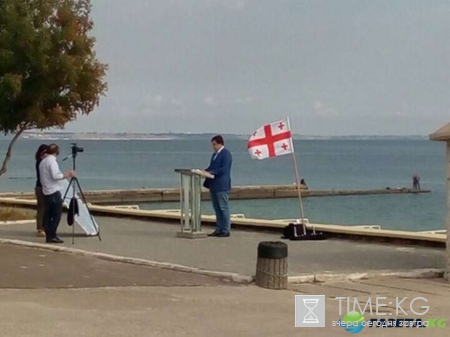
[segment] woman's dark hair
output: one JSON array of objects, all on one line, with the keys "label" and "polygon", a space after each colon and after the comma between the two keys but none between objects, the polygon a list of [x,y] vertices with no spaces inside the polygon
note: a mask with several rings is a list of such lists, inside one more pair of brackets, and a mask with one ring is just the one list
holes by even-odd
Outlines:
[{"label": "woman's dark hair", "polygon": [[224,145],[224,140],[222,136],[221,135],[218,135],[214,136],[211,140],[211,142],[215,142],[214,141],[219,144]]},{"label": "woman's dark hair", "polygon": [[45,153],[46,153],[47,149],[48,149],[48,145],[44,144],[41,144],[38,149],[35,155],[36,162],[40,160],[42,155]]}]

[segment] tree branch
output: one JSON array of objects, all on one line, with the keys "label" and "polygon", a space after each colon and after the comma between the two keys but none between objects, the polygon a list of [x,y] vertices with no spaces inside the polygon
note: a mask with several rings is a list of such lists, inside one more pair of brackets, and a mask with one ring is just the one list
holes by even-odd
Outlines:
[{"label": "tree branch", "polygon": [[11,141],[8,147],[8,149],[4,160],[2,166],[0,170],[0,177],[6,173],[7,171],[7,167],[9,160],[10,162],[12,151],[12,149],[15,143],[21,135],[27,128],[27,126],[23,125],[25,126],[21,126]]}]

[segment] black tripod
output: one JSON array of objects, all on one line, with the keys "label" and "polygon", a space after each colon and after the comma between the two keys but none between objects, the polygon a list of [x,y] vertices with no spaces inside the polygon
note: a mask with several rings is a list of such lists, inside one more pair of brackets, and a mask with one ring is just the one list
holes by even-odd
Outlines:
[{"label": "black tripod", "polygon": [[[98,236],[100,242],[101,241],[100,230],[95,221],[90,210],[84,194],[80,185],[79,181],[76,177],[72,177],[66,190],[63,199],[64,201],[65,199],[71,187],[72,187],[72,198],[69,203],[68,222],[69,225],[72,226],[72,244],[74,244],[75,231],[74,220],[75,214],[79,215],[78,201],[76,197],[76,189],[80,190],[81,199],[88,211],[90,219],[94,228],[95,228],[97,233],[95,236]],[[75,172],[76,166],[76,159],[78,152],[84,152],[84,148],[78,147],[76,143],[72,143],[72,154],[62,160],[64,161],[72,157],[73,163],[73,169]]]}]

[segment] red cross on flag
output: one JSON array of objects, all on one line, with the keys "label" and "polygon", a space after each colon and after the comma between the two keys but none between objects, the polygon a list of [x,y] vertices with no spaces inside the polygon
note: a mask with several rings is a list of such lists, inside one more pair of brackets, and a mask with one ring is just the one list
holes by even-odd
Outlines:
[{"label": "red cross on flag", "polygon": [[293,153],[293,141],[289,123],[285,120],[280,121],[265,125],[253,132],[248,143],[248,150],[252,158],[261,160],[267,158]]}]

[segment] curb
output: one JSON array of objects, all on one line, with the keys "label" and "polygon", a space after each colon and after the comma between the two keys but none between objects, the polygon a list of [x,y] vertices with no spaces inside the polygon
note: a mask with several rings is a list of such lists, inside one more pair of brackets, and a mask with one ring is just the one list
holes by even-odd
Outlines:
[{"label": "curb", "polygon": [[36,220],[34,219],[26,219],[28,220],[24,220],[6,221],[0,221],[0,226],[21,225],[26,224],[35,224],[36,222]]},{"label": "curb", "polygon": [[241,275],[236,273],[205,270],[203,269],[170,263],[153,261],[143,259],[119,256],[104,253],[92,252],[79,249],[36,243],[18,240],[0,239],[0,244],[4,244],[32,248],[56,252],[61,252],[73,254],[81,256],[93,257],[108,261],[119,262],[137,265],[146,266],[183,272],[218,278],[241,284],[251,284],[255,278],[251,276]]},{"label": "curb", "polygon": [[402,272],[392,270],[362,273],[340,274],[324,273],[326,274],[313,274],[294,276],[288,277],[288,283],[291,284],[316,283],[335,282],[342,281],[350,281],[367,280],[371,278],[380,277],[408,278],[411,279],[424,279],[443,278],[445,273],[444,269],[415,269]]}]

